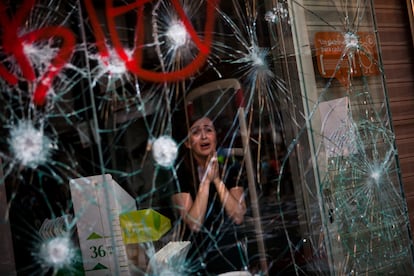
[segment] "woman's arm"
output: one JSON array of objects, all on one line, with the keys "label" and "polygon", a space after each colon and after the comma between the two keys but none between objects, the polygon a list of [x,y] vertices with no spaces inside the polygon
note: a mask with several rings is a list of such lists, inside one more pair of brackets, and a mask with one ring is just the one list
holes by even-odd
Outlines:
[{"label": "woman's arm", "polygon": [[208,203],[210,181],[206,179],[200,185],[196,196],[194,201],[189,193],[178,193],[173,195],[172,198],[174,205],[178,207],[180,215],[183,219],[186,224],[192,231],[199,232],[204,221]]},{"label": "woman's arm", "polygon": [[214,183],[219,196],[220,200],[223,204],[225,210],[228,215],[233,221],[234,223],[239,224],[243,223],[244,219],[244,216],[246,212],[246,206],[244,196],[244,191],[243,187],[234,187],[229,190],[221,179],[217,177],[214,179]]},{"label": "woman's arm", "polygon": [[233,187],[229,189],[227,187],[220,177],[218,171],[219,173],[219,167],[217,158],[215,154],[211,161],[211,173],[210,178],[213,181],[220,199],[228,216],[232,219],[235,224],[241,224],[244,220],[244,216],[246,212],[246,206],[244,196],[244,191],[243,187]]}]

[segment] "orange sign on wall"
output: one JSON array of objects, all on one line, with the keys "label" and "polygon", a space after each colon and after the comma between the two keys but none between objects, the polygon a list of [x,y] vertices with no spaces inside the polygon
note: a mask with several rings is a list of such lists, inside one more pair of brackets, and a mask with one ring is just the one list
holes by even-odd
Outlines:
[{"label": "orange sign on wall", "polygon": [[330,78],[334,77],[347,88],[352,77],[379,75],[376,41],[374,33],[364,32],[352,33],[332,32],[317,32],[315,35],[315,45],[318,70],[321,76],[325,78]]}]

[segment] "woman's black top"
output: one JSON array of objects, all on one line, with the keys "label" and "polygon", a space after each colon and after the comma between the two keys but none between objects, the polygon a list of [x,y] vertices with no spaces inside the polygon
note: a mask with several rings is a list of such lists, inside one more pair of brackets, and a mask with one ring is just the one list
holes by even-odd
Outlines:
[{"label": "woman's black top", "polygon": [[[187,258],[192,275],[196,274],[203,275],[213,275],[226,272],[241,270],[245,265],[243,249],[243,241],[240,234],[237,230],[237,227],[227,215],[217,193],[214,183],[210,183],[210,188],[207,209],[204,222],[199,232],[192,232],[182,223],[185,228],[183,239],[191,241],[192,245]],[[183,161],[177,169],[177,178],[176,193],[182,192],[189,193],[194,201],[200,184],[196,163],[193,170],[190,164]],[[238,185],[239,166],[235,163],[227,169],[223,181],[229,190]]]}]

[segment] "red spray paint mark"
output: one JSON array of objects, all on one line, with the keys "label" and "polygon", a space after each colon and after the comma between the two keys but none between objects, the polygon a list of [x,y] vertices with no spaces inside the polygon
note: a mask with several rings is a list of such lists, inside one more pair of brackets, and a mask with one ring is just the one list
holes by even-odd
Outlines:
[{"label": "red spray paint mark", "polygon": [[[170,0],[193,42],[198,47],[199,52],[192,62],[178,70],[169,72],[161,72],[153,71],[142,68],[143,54],[142,45],[144,41],[145,34],[143,8],[146,3],[152,2],[152,0],[138,0],[130,4],[118,7],[113,6],[113,0],[106,0],[106,12],[109,34],[117,54],[125,63],[128,70],[144,80],[156,82],[167,82],[185,79],[195,74],[205,63],[211,51],[216,13],[215,9],[220,0],[207,1],[206,10],[206,20],[203,39],[199,37],[185,13],[183,8],[178,0]],[[4,1],[0,1],[0,26],[3,32],[2,45],[5,54],[13,56],[20,69],[22,77],[29,82],[36,82],[36,71],[24,51],[24,46],[39,41],[57,37],[62,41],[61,49],[52,60],[46,71],[35,85],[33,100],[36,105],[44,105],[49,90],[53,84],[53,80],[59,73],[71,56],[76,42],[74,34],[68,29],[62,26],[50,26],[19,35],[20,29],[24,27],[25,22],[35,4],[35,0],[25,0],[12,18],[9,17]],[[123,47],[116,29],[115,18],[134,9],[137,9],[137,16],[135,40],[133,55],[129,57]],[[103,61],[107,63],[110,54],[105,42],[105,36],[98,19],[91,0],[84,0],[85,4],[94,33],[98,50]],[[5,64],[0,64],[0,76],[11,85],[17,85],[19,77],[9,71]]]},{"label": "red spray paint mark", "polygon": [[[9,17],[7,13],[7,8],[2,1],[0,4],[0,25],[3,31],[2,46],[5,54],[14,56],[22,72],[22,75],[29,81],[35,81],[35,74],[33,69],[28,59],[25,55],[23,50],[24,42],[18,35],[19,26],[23,26],[25,18],[29,15],[30,11],[34,5],[35,0],[27,0],[16,13],[13,20],[9,20]],[[12,85],[17,85],[18,77],[9,72],[2,64],[2,69],[0,72],[1,76]]]},{"label": "red spray paint mark", "polygon": [[[7,7],[0,1],[0,26],[3,32],[2,45],[5,54],[13,56],[20,68],[23,78],[30,82],[34,82],[36,78],[35,70],[24,52],[24,44],[28,45],[39,41],[57,37],[61,38],[62,44],[60,49],[56,55],[52,60],[45,73],[39,78],[39,82],[35,84],[35,90],[33,96],[34,103],[42,106],[45,102],[47,94],[53,84],[53,80],[59,73],[71,56],[76,42],[74,34],[68,29],[62,26],[53,26],[41,28],[19,36],[19,29],[24,27],[25,21],[35,4],[35,0],[27,0],[21,6],[12,19],[10,19],[7,13]],[[4,78],[10,85],[16,85],[18,81],[18,77],[7,70],[5,66],[0,64],[0,76]]]},{"label": "red spray paint mark", "polygon": [[[205,63],[211,51],[211,45],[212,45],[216,11],[215,9],[220,0],[215,0],[207,1],[206,10],[206,21],[204,29],[204,39],[201,39],[197,34],[190,21],[186,15],[183,8],[178,0],[170,0],[193,42],[198,47],[199,52],[192,62],[178,70],[167,72],[161,72],[153,71],[142,68],[143,52],[142,46],[145,34],[143,10],[146,3],[152,2],[152,0],[138,0],[130,4],[118,7],[113,7],[113,0],[106,0],[106,4],[105,9],[108,28],[112,44],[117,54],[125,63],[129,71],[141,78],[148,81],[157,82],[167,82],[181,80],[185,79],[195,74]],[[134,51],[130,58],[123,47],[116,29],[115,18],[134,9],[137,9],[137,16]],[[85,4],[94,32],[98,49],[103,60],[106,61],[109,55],[109,51],[105,43],[105,37],[92,3],[92,0],[85,0]]]},{"label": "red spray paint mark", "polygon": [[34,92],[33,99],[35,104],[42,105],[44,104],[48,92],[53,83],[53,80],[58,74],[70,58],[76,43],[76,40],[74,35],[71,31],[66,28],[61,26],[55,27],[48,27],[37,30],[26,35],[24,40],[29,43],[33,43],[38,40],[42,40],[54,37],[60,37],[62,42],[60,50],[57,54],[52,60],[47,70],[41,77],[39,83],[38,82]]}]

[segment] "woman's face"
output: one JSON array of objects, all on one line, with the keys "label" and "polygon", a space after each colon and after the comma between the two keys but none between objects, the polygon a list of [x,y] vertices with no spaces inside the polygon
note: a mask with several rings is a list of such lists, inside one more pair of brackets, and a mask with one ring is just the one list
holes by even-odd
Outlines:
[{"label": "woman's face", "polygon": [[203,117],[193,123],[189,130],[189,138],[185,145],[192,150],[194,155],[197,157],[204,159],[216,151],[216,132],[213,123],[209,118]]}]

